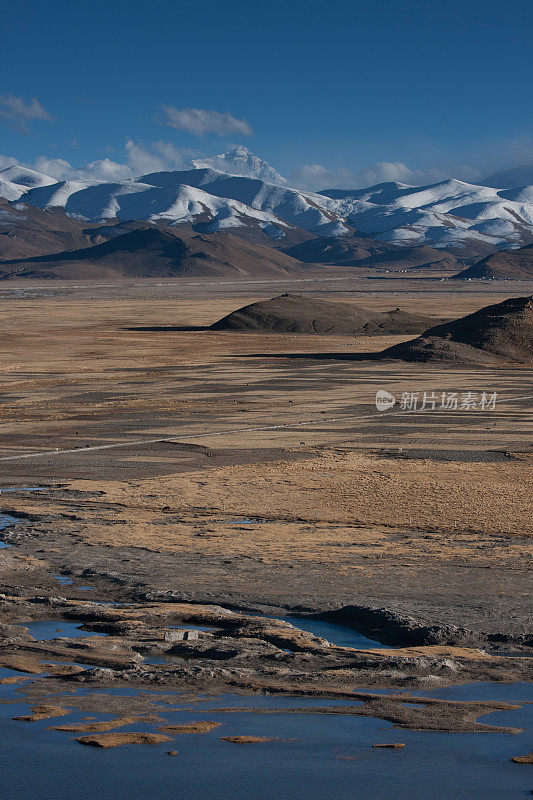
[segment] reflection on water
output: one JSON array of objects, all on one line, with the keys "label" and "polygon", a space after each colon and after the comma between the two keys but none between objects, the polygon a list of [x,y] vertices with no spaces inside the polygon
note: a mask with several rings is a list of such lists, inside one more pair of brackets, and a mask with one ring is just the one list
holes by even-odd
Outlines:
[{"label": "reflection on water", "polygon": [[296,627],[328,640],[332,643],[340,646],[361,649],[387,648],[390,647],[375,640],[370,639],[359,633],[350,626],[323,620],[308,617],[290,616],[274,617],[267,614],[268,617],[287,622]]},{"label": "reflection on water", "polygon": [[[339,715],[297,714],[217,713],[224,707],[283,709],[296,707],[332,705],[330,700],[303,697],[241,696],[227,695],[203,699],[188,705],[180,703],[180,695],[176,693],[176,705],[165,705],[161,713],[172,724],[210,718],[220,723],[220,727],[206,734],[177,736],[175,741],[155,746],[129,746],[108,750],[85,748],[74,741],[75,734],[47,730],[55,721],[23,723],[10,719],[29,710],[17,685],[0,685],[0,716],[2,796],[14,800],[152,800],[352,800],[518,800],[528,795],[527,766],[512,763],[509,758],[529,752],[528,733],[513,735],[497,733],[457,734],[397,730],[385,720]],[[410,694],[424,696],[455,700],[492,700],[521,701],[533,699],[531,684],[478,683]],[[289,616],[284,620],[343,646],[365,646],[365,639],[350,628],[325,621]],[[80,622],[49,620],[25,624],[36,639],[103,635],[80,629]],[[530,728],[533,704],[517,710],[495,712],[480,718],[489,724]],[[221,736],[267,736],[274,741],[241,747],[221,740]],[[129,687],[118,687],[94,693],[137,696],[138,691]],[[402,750],[375,750],[371,745],[393,741],[406,743]],[[91,694],[89,690],[69,687],[59,702],[68,709],[70,693]],[[157,726],[140,723],[120,729],[157,731]],[[87,712],[74,711],[60,722],[78,722]],[[152,656],[150,662],[177,661],[176,657]],[[166,754],[169,749],[178,749],[179,757],[171,760]],[[175,627],[206,630],[204,626],[188,624]],[[0,678],[20,674],[0,669]],[[96,720],[107,719],[115,715],[95,713]],[[335,705],[355,705],[349,701],[335,701]]]},{"label": "reflection on water", "polygon": [[47,620],[45,621],[37,621],[22,623],[23,627],[27,628],[29,632],[36,640],[41,641],[49,640],[60,637],[65,638],[73,638],[95,636],[104,636],[107,634],[80,629],[81,622],[73,622],[65,620]]},{"label": "reflection on water", "polygon": [[170,665],[178,663],[187,663],[194,659],[194,656],[180,655],[167,653],[163,653],[158,655],[148,655],[144,656],[144,663],[151,665],[163,665],[167,664]]}]

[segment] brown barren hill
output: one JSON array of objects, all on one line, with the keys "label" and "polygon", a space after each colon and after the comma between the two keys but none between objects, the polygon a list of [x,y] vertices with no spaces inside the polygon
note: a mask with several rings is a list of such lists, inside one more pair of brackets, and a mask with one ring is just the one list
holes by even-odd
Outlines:
[{"label": "brown barren hill", "polygon": [[500,361],[508,361],[529,364],[533,359],[533,295],[508,299],[498,304],[487,306],[473,313],[453,321],[430,328],[416,339],[393,346],[381,352],[381,356],[419,362],[438,361],[451,361],[482,364]]},{"label": "brown barren hill", "polygon": [[454,277],[458,279],[493,279],[524,280],[533,278],[533,243],[522,248],[494,253],[480,260],[467,269],[460,272]]},{"label": "brown barren hill", "polygon": [[284,249],[286,253],[303,262],[311,263],[368,268],[373,267],[394,271],[409,269],[423,269],[445,271],[457,270],[462,263],[453,255],[444,250],[438,250],[427,245],[420,245],[401,247],[369,238],[348,235],[336,237],[321,237],[306,241]]},{"label": "brown barren hill", "polygon": [[358,266],[359,262],[368,258],[384,256],[394,249],[392,245],[369,238],[348,235],[342,236],[320,237],[305,241],[284,249],[286,253],[303,262],[310,263],[330,264],[344,266]]},{"label": "brown barren hill", "polygon": [[305,267],[291,257],[272,248],[250,242],[228,233],[202,234],[173,233],[168,230],[152,226],[132,230],[102,243],[80,249],[31,258],[0,262],[0,278],[54,278],[65,279],[179,277],[273,277],[300,273]]},{"label": "brown barren hill", "polygon": [[80,221],[67,216],[62,210],[45,210],[20,203],[12,204],[0,197],[0,260],[14,260],[43,256],[41,255],[77,248],[87,247],[94,243],[94,237],[98,236],[98,225]]},{"label": "brown barren hill", "polygon": [[295,294],[286,294],[264,301],[260,301],[240,308],[211,325],[211,330],[246,331],[266,331],[284,333],[325,334],[357,334],[361,335],[417,333],[423,331],[433,320],[427,317],[407,313],[398,308],[384,313],[365,309],[346,303],[307,297]]}]

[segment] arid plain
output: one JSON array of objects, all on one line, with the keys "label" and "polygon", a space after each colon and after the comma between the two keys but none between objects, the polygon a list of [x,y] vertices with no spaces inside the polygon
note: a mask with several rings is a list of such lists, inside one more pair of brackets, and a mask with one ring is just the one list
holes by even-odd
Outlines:
[{"label": "arid plain", "polygon": [[[375,352],[410,336],[335,336],[217,332],[202,329],[237,307],[288,290],[384,311],[395,307],[436,317],[457,317],[510,296],[532,293],[526,283],[338,279],[330,281],[304,281],[244,282],[150,282],[103,284],[10,284],[0,288],[3,323],[1,466],[6,487],[48,486],[48,490],[1,495],[3,513],[31,517],[31,532],[11,552],[0,577],[4,589],[22,584],[49,591],[56,585],[50,573],[79,574],[90,567],[101,588],[126,595],[133,589],[171,590],[184,599],[250,609],[278,607],[318,612],[353,604],[386,607],[428,623],[459,625],[480,633],[523,635],[527,608],[527,558],[533,519],[528,475],[532,461],[531,370],[527,368],[476,368],[361,359],[357,354]],[[498,392],[496,410],[375,410],[375,393],[384,388],[399,398],[403,392]]]}]

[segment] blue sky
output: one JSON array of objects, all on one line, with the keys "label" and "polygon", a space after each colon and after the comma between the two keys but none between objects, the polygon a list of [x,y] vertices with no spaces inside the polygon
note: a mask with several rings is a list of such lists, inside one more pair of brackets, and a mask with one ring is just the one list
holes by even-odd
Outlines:
[{"label": "blue sky", "polygon": [[129,164],[138,175],[159,163],[176,168],[194,154],[212,155],[240,142],[301,184],[372,183],[371,177],[410,177],[417,183],[446,173],[469,179],[503,168],[533,162],[532,55],[533,4],[528,0],[462,0],[438,4],[428,0],[329,1],[303,0],[170,2],[166,0],[53,1],[20,0],[3,9],[2,64],[0,115],[0,153],[28,164],[52,165],[60,158],[76,168],[103,159]]}]

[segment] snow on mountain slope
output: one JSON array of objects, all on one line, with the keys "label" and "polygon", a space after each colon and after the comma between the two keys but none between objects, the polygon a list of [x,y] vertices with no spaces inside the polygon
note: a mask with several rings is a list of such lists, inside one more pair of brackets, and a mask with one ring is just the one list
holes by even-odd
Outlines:
[{"label": "snow on mountain slope", "polygon": [[264,229],[268,229],[272,226],[279,226],[278,231],[282,234],[281,228],[288,227],[286,223],[274,214],[255,209],[236,200],[215,196],[201,189],[187,185],[177,185],[173,198],[171,194],[172,190],[161,190],[164,201],[161,205],[166,206],[169,198],[172,202],[165,210],[154,213],[150,216],[151,221],[164,220],[175,222],[193,222],[195,218],[207,214],[213,219],[206,229],[212,231],[241,227],[247,220],[255,220]]},{"label": "snow on mountain slope", "polygon": [[54,185],[28,191],[23,201],[42,208],[63,207],[68,215],[82,219],[98,221],[117,217],[123,219],[148,219],[152,211],[154,186],[130,180],[119,183],[90,182],[74,181],[61,181]]},{"label": "snow on mountain slope", "polygon": [[502,190],[498,191],[499,197],[509,200],[533,204],[533,185],[529,185],[521,188]]},{"label": "snow on mountain slope", "polygon": [[49,185],[56,182],[56,179],[43,173],[37,171],[20,165],[13,165],[0,171],[0,180],[6,180],[19,185],[25,190],[29,188],[34,188]]},{"label": "snow on mountain slope", "polygon": [[2,173],[0,171],[0,197],[6,200],[13,202],[20,199],[26,190],[22,186],[1,177]]},{"label": "snow on mountain slope", "polygon": [[312,193],[304,193],[297,190],[283,187],[257,179],[229,175],[212,169],[198,169],[179,172],[168,172],[154,173],[142,176],[139,180],[163,187],[169,188],[179,183],[194,186],[221,198],[230,198],[254,209],[272,214],[289,224],[311,231],[338,221],[339,217],[335,211],[336,203],[327,197]]},{"label": "snow on mountain slope", "polygon": [[[46,209],[61,207],[72,217],[93,221],[109,219],[164,221],[171,223],[191,222],[200,217],[210,222],[206,229],[214,231],[240,227],[246,221],[253,220],[265,229],[275,225],[279,231],[288,225],[274,214],[250,207],[230,198],[214,196],[203,190],[171,179],[163,182],[163,187],[139,181],[128,181],[121,183],[89,183],[74,181],[63,181],[50,186],[29,190],[24,197],[24,202]],[[162,173],[173,177],[176,173]]]},{"label": "snow on mountain slope", "polygon": [[233,175],[258,179],[283,186],[287,185],[287,180],[266,162],[253,154],[245,146],[241,145],[226,153],[207,158],[192,160],[185,165],[185,169],[211,169]]},{"label": "snow on mountain slope", "polygon": [[57,181],[52,184],[34,188],[27,191],[23,199],[25,203],[44,209],[51,208],[58,208],[63,207],[66,211],[71,196],[93,187],[91,182],[73,181]]},{"label": "snow on mountain slope", "polygon": [[24,202],[43,208],[63,207],[68,215],[93,221],[111,218],[126,219],[166,220],[172,222],[192,222],[196,217],[211,218],[211,231],[241,226],[244,219],[257,223],[274,238],[279,238],[285,228],[292,226],[312,230],[331,225],[337,226],[342,222],[330,207],[335,207],[335,201],[320,195],[306,194],[257,179],[235,176],[209,169],[194,169],[147,174],[136,180],[118,183],[63,181],[29,190],[24,194]]},{"label": "snow on mountain slope", "polygon": [[322,193],[337,201],[339,214],[357,230],[366,235],[395,244],[430,244],[436,247],[460,247],[477,242],[497,247],[508,244],[517,245],[533,238],[533,188],[528,186],[523,189],[501,190],[450,179],[430,186],[412,187],[396,183],[387,183],[352,192],[333,190]]},{"label": "snow on mountain slope", "polygon": [[452,179],[426,186],[413,187],[393,182],[383,183],[363,189],[307,192],[287,187],[284,179],[270,166],[243,147],[238,147],[226,154],[190,162],[190,169],[152,173],[135,179],[112,183],[101,181],[59,181],[25,167],[15,166],[0,171],[0,195],[12,202],[19,200],[42,209],[63,208],[69,216],[88,221],[99,221],[109,219],[163,221],[172,224],[187,222],[201,230],[216,231],[249,227],[276,241],[282,240],[288,232],[326,237],[357,234],[400,246],[428,245],[478,257],[496,249],[521,246],[533,242],[533,186],[503,189],[475,185]]}]

